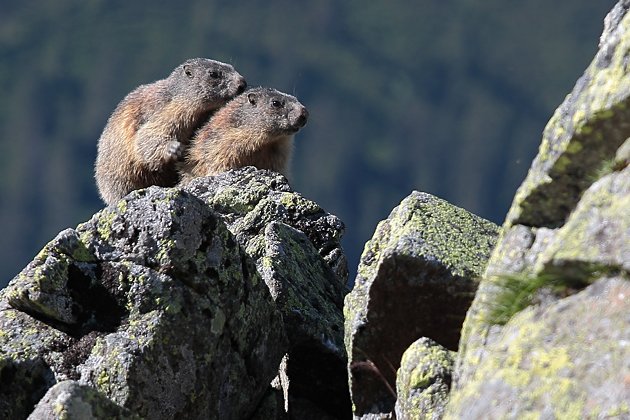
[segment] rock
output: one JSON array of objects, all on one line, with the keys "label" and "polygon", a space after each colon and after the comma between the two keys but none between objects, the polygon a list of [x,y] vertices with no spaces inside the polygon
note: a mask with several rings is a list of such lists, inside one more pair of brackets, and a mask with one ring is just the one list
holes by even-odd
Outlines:
[{"label": "rock", "polygon": [[524,418],[630,418],[630,389],[628,385],[630,366],[630,281],[626,278],[616,277],[601,279],[577,294],[547,305],[531,306],[513,317],[504,327],[500,338],[486,348],[486,357],[458,392],[452,394],[445,419]]},{"label": "rock", "polygon": [[[50,243],[3,292],[13,308],[2,316],[18,316],[33,338],[23,339],[16,344],[3,342],[3,354],[14,353],[5,360],[3,373],[27,356],[42,367],[37,383],[47,380],[38,390],[39,395],[56,381],[75,379],[94,388],[105,397],[136,415],[152,418],[242,418],[251,414],[262,397],[288,347],[280,314],[274,307],[271,297],[254,264],[222,222],[204,202],[186,192],[154,187],[132,193],[116,205],[106,208],[75,230],[66,230]],[[16,333],[19,323],[11,319],[5,332]]]},{"label": "rock", "polygon": [[340,243],[344,228],[343,223],[336,217],[326,212],[315,203],[292,191],[284,177],[273,172],[248,167],[193,181],[184,187],[210,205],[225,222],[246,252],[256,263],[257,269],[269,288],[277,307],[281,312],[290,346],[286,370],[289,401],[288,405],[289,415],[300,417],[292,408],[291,401],[300,401],[338,418],[350,417],[351,407],[347,385],[346,354],[343,342],[343,299],[347,291],[347,264]]},{"label": "rock", "polygon": [[457,348],[462,323],[477,287],[477,279],[481,274],[496,240],[498,229],[496,225],[428,194],[414,192],[392,211],[388,219],[379,224],[373,237],[366,245],[361,260],[354,288],[345,300],[345,342],[349,357],[348,365],[355,418],[390,418],[394,410],[396,374],[403,352],[419,337],[428,337],[451,351]]},{"label": "rock", "polygon": [[91,387],[85,385],[81,385],[75,381],[63,381],[51,387],[35,408],[28,418],[30,420],[71,419],[115,419],[119,420],[134,419],[139,419],[140,417],[132,415],[130,411],[119,406],[108,399]]},{"label": "rock", "polygon": [[69,336],[24,313],[11,308],[7,303],[5,289],[0,294],[0,418],[7,419],[15,419],[26,418],[39,400],[55,382],[55,376],[49,364],[50,359],[59,356],[58,348],[67,347],[72,340]]},{"label": "rock", "polygon": [[282,390],[279,390],[272,387],[269,387],[266,393],[250,420],[287,420],[288,418],[284,404],[284,398]]},{"label": "rock", "polygon": [[[453,419],[465,414],[469,418],[494,417],[538,417],[597,418],[628,415],[627,379],[616,372],[628,371],[626,341],[628,332],[627,291],[630,274],[630,170],[628,166],[628,139],[630,135],[630,69],[625,60],[630,53],[630,3],[621,0],[608,16],[597,55],[573,91],[556,112],[546,129],[540,151],[515,199],[465,322],[457,358],[448,412]],[[490,411],[491,401],[502,402]]]},{"label": "rock", "polygon": [[606,26],[600,42],[600,49],[592,62],[569,95],[555,113],[545,129],[540,149],[525,180],[518,190],[503,228],[519,224],[538,227],[542,226],[554,228],[562,225],[579,200],[581,194],[592,182],[591,176],[596,173],[603,163],[611,159],[619,146],[630,137],[630,79],[627,58],[630,53],[630,21],[627,2],[621,1],[606,18]]},{"label": "rock", "polygon": [[[250,418],[297,418],[308,411],[332,418],[348,418],[351,414],[343,337],[343,298],[346,292],[347,268],[340,242],[344,227],[340,220],[291,190],[283,177],[271,172],[247,168],[193,181],[184,188],[150,188],[133,192],[115,205],[107,207],[79,227],[61,232],[0,294],[0,375],[13,381],[12,389],[0,388],[0,415],[25,418],[40,398],[59,381],[74,380],[82,387],[72,386],[78,397],[68,401],[85,409],[83,390],[87,390],[136,416],[155,418]],[[42,402],[43,410],[50,408],[50,402],[68,394],[65,387]],[[282,377],[278,388],[267,389],[280,364]]]},{"label": "rock", "polygon": [[420,338],[411,345],[402,356],[400,367],[397,372],[396,385],[397,396],[396,407],[396,419],[429,419],[438,420],[442,418],[448,400],[454,363],[453,352],[447,350],[429,338]]},{"label": "rock", "polygon": [[607,175],[596,182],[584,193],[579,203],[569,217],[565,225],[558,230],[548,248],[540,255],[534,268],[535,273],[560,272],[565,276],[571,276],[577,278],[586,278],[591,272],[599,270],[622,270],[630,273],[630,167],[626,167],[624,170]]},{"label": "rock", "polygon": [[339,218],[326,212],[316,203],[303,197],[298,193],[292,191],[286,179],[281,175],[271,171],[261,170],[251,167],[247,167],[225,172],[212,177],[195,179],[183,188],[205,201],[222,219],[243,245],[257,242],[268,224],[274,221],[281,222],[303,232],[337,276],[339,283],[345,286],[347,282],[347,262],[340,243],[345,227]]}]

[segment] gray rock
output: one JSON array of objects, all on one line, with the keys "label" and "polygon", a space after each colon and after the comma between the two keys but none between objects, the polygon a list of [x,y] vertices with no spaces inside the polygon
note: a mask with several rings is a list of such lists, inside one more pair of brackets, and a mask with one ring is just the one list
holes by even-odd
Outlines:
[{"label": "gray rock", "polygon": [[401,365],[397,372],[396,385],[397,394],[396,411],[396,419],[425,419],[438,420],[442,418],[448,400],[454,362],[453,352],[449,351],[432,340],[427,338],[420,338],[411,345],[402,356]]},{"label": "gray rock", "polygon": [[292,409],[291,400],[300,401],[330,415],[345,418],[349,416],[351,409],[347,383],[347,359],[343,341],[343,298],[347,291],[347,265],[340,243],[344,225],[337,217],[326,212],[315,203],[292,191],[284,177],[273,172],[248,167],[227,172],[211,177],[194,180],[183,188],[202,198],[225,222],[246,252],[256,263],[256,267],[269,288],[277,307],[282,315],[290,345],[286,372],[289,401],[287,404],[290,416],[298,416]]},{"label": "gray rock", "polygon": [[630,166],[625,169],[605,176],[592,185],[584,194],[564,226],[557,231],[550,246],[539,257],[534,272],[560,272],[564,275],[579,278],[585,277],[594,270],[622,270],[630,273]]},{"label": "gray rock", "polygon": [[6,294],[4,290],[0,294],[0,418],[7,419],[13,419],[26,418],[38,401],[55,382],[55,376],[49,364],[50,359],[61,356],[58,352],[60,348],[67,347],[72,340],[69,336],[24,313],[10,307],[6,300]]},{"label": "gray rock", "polygon": [[630,78],[627,57],[630,53],[630,3],[621,0],[607,18],[598,53],[573,92],[559,108],[546,129],[540,151],[515,199],[465,322],[459,349],[448,411],[450,418],[525,417],[556,418],[588,418],[629,417],[627,378],[618,372],[628,372],[628,281],[630,277],[630,171],[627,158],[630,133]]},{"label": "gray rock", "polygon": [[630,21],[628,17],[628,3],[622,0],[606,18],[605,29],[600,41],[600,49],[592,62],[565,100],[556,111],[545,129],[540,149],[525,180],[518,190],[503,228],[518,224],[539,227],[544,226],[552,228],[562,225],[577,203],[582,193],[592,182],[592,177],[605,162],[613,158],[616,150],[630,135],[630,68],[626,59],[630,53]]},{"label": "gray rock", "polygon": [[630,369],[630,281],[626,278],[604,278],[574,295],[548,305],[531,306],[514,317],[505,325],[501,338],[486,347],[487,355],[459,390],[451,394],[451,401],[448,406],[446,419],[528,418],[630,418],[628,376]]},{"label": "gray rock", "polygon": [[[13,308],[22,310],[43,322],[26,318],[25,325],[41,342],[22,339],[17,355],[28,354],[49,369],[47,386],[70,377],[93,387],[108,399],[142,417],[158,418],[241,418],[250,415],[264,394],[287,347],[281,316],[274,306],[270,295],[254,264],[225,226],[204,202],[186,192],[154,187],[134,192],[114,206],[107,207],[75,230],[63,231],[25,270],[13,280],[4,292]],[[13,321],[8,331],[16,329]],[[51,336],[58,337],[53,346]]]},{"label": "gray rock", "polygon": [[140,417],[134,415],[128,410],[115,404],[93,388],[85,385],[81,385],[75,381],[63,381],[50,388],[45,395],[37,405],[34,410],[28,418],[29,420],[74,419],[90,420],[91,419],[110,419],[123,420],[140,419]]},{"label": "gray rock", "polygon": [[366,245],[360,264],[354,290],[345,298],[345,342],[349,357],[348,365],[355,418],[388,418],[392,416],[396,399],[395,377],[403,352],[419,337],[428,337],[452,351],[457,348],[462,323],[477,287],[477,279],[482,273],[497,237],[498,229],[496,225],[428,194],[414,192],[393,210],[389,218],[379,224],[373,237]]},{"label": "gray rock", "polygon": [[219,214],[223,220],[245,248],[249,248],[247,244],[258,239],[264,232],[267,225],[273,221],[281,222],[303,232],[337,276],[339,283],[345,286],[347,282],[347,262],[340,243],[345,228],[343,222],[335,216],[325,211],[316,203],[303,197],[298,193],[292,191],[286,179],[281,175],[271,171],[261,170],[251,167],[246,167],[225,172],[209,178],[199,178],[187,184],[184,188],[208,203],[215,212]]},{"label": "gray rock", "polygon": [[[303,406],[337,419],[350,416],[342,313],[348,268],[339,242],[344,224],[314,203],[291,191],[285,179],[271,172],[247,168],[191,182],[186,188],[166,189],[155,187],[133,192],[115,205],[107,207],[79,227],[61,232],[1,293],[0,374],[13,380],[12,388],[0,388],[0,411],[6,417],[24,417],[54,383],[72,379],[132,414],[152,418],[245,418],[253,415],[295,419]],[[265,394],[283,356],[284,392]],[[75,403],[82,405],[81,387]]]}]

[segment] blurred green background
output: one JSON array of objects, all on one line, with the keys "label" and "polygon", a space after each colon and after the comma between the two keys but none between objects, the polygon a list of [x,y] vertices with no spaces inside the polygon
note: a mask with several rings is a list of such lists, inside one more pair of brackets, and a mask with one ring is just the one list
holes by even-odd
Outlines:
[{"label": "blurred green background", "polygon": [[595,54],[604,17],[615,1],[569,0],[531,0],[526,2],[454,0],[446,1],[289,1],[277,0],[229,2],[205,1],[32,0],[28,1],[2,0],[0,7],[0,218],[1,222],[0,287],[7,283],[60,230],[78,225],[102,207],[92,176],[98,136],[115,105],[135,86],[162,78],[186,58],[202,56],[232,63],[252,86],[265,85],[296,95],[310,110],[310,123],[296,136],[296,150],[292,167],[294,188],[346,221],[344,246],[354,273],[364,242],[370,238],[377,224],[413,189],[429,192],[500,224],[536,152],[544,125]]}]

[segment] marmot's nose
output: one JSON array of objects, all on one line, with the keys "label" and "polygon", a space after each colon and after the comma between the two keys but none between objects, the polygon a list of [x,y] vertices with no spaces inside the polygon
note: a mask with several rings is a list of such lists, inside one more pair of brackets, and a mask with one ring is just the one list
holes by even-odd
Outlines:
[{"label": "marmot's nose", "polygon": [[244,92],[247,86],[247,84],[246,80],[242,77],[240,77],[237,82],[237,94],[240,94]]},{"label": "marmot's nose", "polygon": [[300,127],[303,127],[307,122],[309,114],[307,109],[303,106],[299,109],[299,113],[298,116],[296,120],[296,125]]}]

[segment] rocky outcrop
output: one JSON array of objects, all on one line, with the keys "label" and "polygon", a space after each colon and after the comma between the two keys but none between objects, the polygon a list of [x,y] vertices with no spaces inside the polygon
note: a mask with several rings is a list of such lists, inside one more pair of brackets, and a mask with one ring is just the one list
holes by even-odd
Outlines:
[{"label": "rocky outcrop", "polygon": [[539,152],[523,185],[519,188],[504,225],[501,238],[492,256],[464,325],[455,374],[455,383],[447,413],[448,418],[526,417],[593,418],[630,415],[627,403],[630,399],[627,374],[630,370],[629,324],[630,236],[630,169],[628,163],[630,128],[630,69],[626,63],[630,52],[630,3],[622,0],[608,15],[597,55],[572,92],[558,109],[547,126]]},{"label": "rocky outcrop", "polygon": [[247,168],[195,180],[182,187],[169,189],[153,187],[135,192],[73,229],[62,230],[0,294],[0,418],[114,418],[339,419],[353,417],[359,419],[630,418],[630,323],[630,63],[630,0],[621,0],[607,17],[597,56],[546,127],[540,151],[515,198],[499,236],[498,226],[426,193],[412,192],[379,226],[365,248],[352,292],[346,295],[347,266],[339,241],[344,229],[340,220],[291,190],[285,178],[275,173]]},{"label": "rocky outcrop", "polygon": [[426,193],[414,192],[397,207],[386,220],[379,224],[373,237],[366,245],[362,256],[354,289],[347,295],[344,306],[346,347],[349,355],[348,368],[355,418],[392,418],[396,399],[396,373],[404,351],[418,338],[428,337],[447,349],[456,350],[462,323],[477,287],[477,279],[482,273],[498,235],[498,226]]},{"label": "rocky outcrop", "polygon": [[[303,374],[299,379],[289,364],[286,396],[310,403],[343,418],[343,407],[349,413],[342,334],[342,305],[346,268],[339,241],[344,226],[338,219],[289,189],[284,177],[250,168],[199,180],[183,189],[151,188],[134,192],[78,227],[62,231],[0,294],[0,376],[13,386],[0,388],[0,418],[26,418],[39,400],[33,419],[55,410],[71,413],[119,413],[120,418],[133,415],[148,418],[247,418],[256,413],[282,360],[295,360],[293,367]],[[346,390],[328,401],[324,398],[339,381]],[[302,390],[304,380],[313,380],[312,390]],[[315,361],[339,366],[319,366]],[[310,367],[304,362],[312,357]],[[282,401],[282,415],[287,404]]]},{"label": "rocky outcrop", "polygon": [[291,401],[306,401],[334,416],[342,418],[350,414],[350,401],[347,387],[346,356],[343,340],[343,299],[347,291],[347,263],[339,241],[345,227],[338,218],[324,211],[320,206],[292,191],[284,177],[269,171],[258,171],[251,167],[224,173],[212,178],[210,183],[202,179],[191,182],[185,188],[204,201],[220,215],[246,252],[255,262],[258,271],[267,285],[277,308],[281,312],[289,341],[289,348],[282,374],[286,379],[282,384],[289,413],[293,413]]}]

